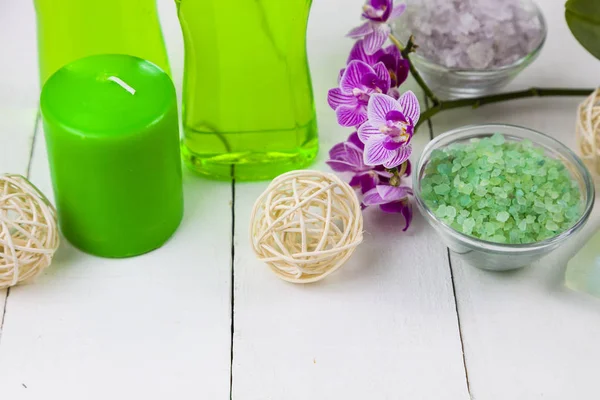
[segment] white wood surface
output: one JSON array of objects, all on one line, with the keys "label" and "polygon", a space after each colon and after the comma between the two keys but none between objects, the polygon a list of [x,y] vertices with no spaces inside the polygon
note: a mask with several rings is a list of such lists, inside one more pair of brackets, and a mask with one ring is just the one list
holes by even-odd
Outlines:
[{"label": "white wood surface", "polygon": [[[523,400],[536,399],[597,399],[596,377],[600,371],[600,301],[563,288],[565,260],[600,223],[600,212],[596,212],[585,233],[561,250],[532,268],[501,274],[479,271],[451,255],[418,213],[409,232],[401,233],[403,219],[369,210],[365,215],[365,242],[345,267],[321,283],[301,286],[282,282],[254,258],[248,242],[248,217],[253,203],[267,183],[231,184],[203,180],[185,172],[186,213],[181,228],[166,246],[147,255],[123,260],[108,260],[85,255],[64,242],[52,267],[32,283],[12,289],[5,305],[5,292],[0,292],[0,311],[6,309],[0,335],[0,399],[212,399],[218,400],[373,399]],[[38,97],[34,10],[29,1],[0,1],[0,172],[27,173],[32,148],[31,180],[50,195],[51,190],[41,126],[32,149]],[[322,146],[316,169],[323,169],[328,148],[351,133],[337,126],[334,115],[326,103],[326,92],[332,86],[353,42],[343,36],[357,22],[362,0],[314,0],[309,27],[309,49]],[[425,125],[414,140],[414,161],[431,135],[468,123],[503,122],[524,125],[547,133],[574,147],[575,108],[581,99],[529,99],[521,101],[447,113],[434,118],[431,133]],[[572,39],[563,20],[563,0],[540,1],[550,26],[548,41],[539,59],[513,82],[510,90],[533,86],[597,86],[600,65]],[[175,83],[181,86],[183,46],[172,0],[158,0]]]}]

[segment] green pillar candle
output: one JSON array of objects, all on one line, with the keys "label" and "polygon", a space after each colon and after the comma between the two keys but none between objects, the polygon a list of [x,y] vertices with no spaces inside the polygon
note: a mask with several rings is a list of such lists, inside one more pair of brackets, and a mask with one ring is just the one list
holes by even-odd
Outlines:
[{"label": "green pillar candle", "polygon": [[168,75],[154,64],[132,56],[122,55],[97,55],[78,60],[58,70],[44,85],[41,96],[41,108],[50,166],[60,226],[65,238],[85,252],[104,257],[126,257],[141,254],[160,247],[175,231],[181,220],[183,212],[182,182],[176,98],[174,87]]}]

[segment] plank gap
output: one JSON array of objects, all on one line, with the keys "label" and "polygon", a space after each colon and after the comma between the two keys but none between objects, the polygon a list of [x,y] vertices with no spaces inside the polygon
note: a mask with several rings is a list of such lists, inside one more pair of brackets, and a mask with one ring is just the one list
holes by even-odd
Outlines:
[{"label": "plank gap", "polygon": [[236,197],[234,171],[235,166],[233,164],[231,174],[232,178],[231,187],[231,248],[231,279],[230,294],[231,312],[230,316],[231,320],[231,331],[230,354],[230,376],[229,399],[232,400],[233,392],[234,344],[235,318],[235,220],[235,203]]},{"label": "plank gap", "polygon": [[467,389],[470,398],[472,399],[469,376],[466,359],[461,322],[456,293],[456,289],[453,272],[450,249],[447,247],[447,254],[450,273],[452,285],[452,289],[454,298],[458,329],[461,346],[462,357]]},{"label": "plank gap", "polygon": [[[37,137],[37,133],[39,125],[40,119],[40,110],[39,107],[35,117],[34,125],[33,134],[31,142],[31,147],[29,153],[29,157],[25,173],[25,177],[29,180],[30,171],[34,154],[34,151]],[[1,345],[2,334],[4,326],[7,311],[8,301],[9,296],[11,288],[9,286],[6,290],[4,297],[4,304],[1,318],[0,319],[0,343]]]},{"label": "plank gap", "polygon": [[[450,249],[446,248],[447,252],[447,256],[452,286],[452,290],[454,301],[459,336],[461,347],[462,358],[465,377],[468,394],[470,399],[473,398],[471,393],[469,377],[464,346],[462,329],[456,293],[456,286],[455,286],[453,270],[451,259]],[[429,137],[432,141],[434,138],[433,128],[431,118],[427,122],[429,133]],[[423,94],[425,99],[426,110],[430,108],[430,102],[423,90]]]},{"label": "plank gap", "polygon": [[26,176],[28,180],[29,178],[33,159],[35,150],[35,146],[37,138],[38,133],[38,129],[41,117],[40,109],[38,108],[35,119],[34,124],[34,130],[33,137],[31,143],[31,148],[29,154],[29,158],[26,169]]},{"label": "plank gap", "polygon": [[2,334],[4,326],[5,318],[7,310],[8,299],[10,292],[10,288],[8,288],[5,293],[4,304],[2,315],[2,317],[0,320],[0,343],[1,345]]}]

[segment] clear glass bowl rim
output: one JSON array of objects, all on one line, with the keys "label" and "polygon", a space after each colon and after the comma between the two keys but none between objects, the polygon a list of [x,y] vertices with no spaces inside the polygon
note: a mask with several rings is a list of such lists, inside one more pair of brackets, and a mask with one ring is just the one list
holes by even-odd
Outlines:
[{"label": "clear glass bowl rim", "polygon": [[[511,71],[528,62],[537,56],[541,51],[546,41],[548,33],[548,28],[547,23],[542,11],[535,1],[532,1],[533,6],[540,21],[542,30],[542,36],[539,44],[530,52],[521,58],[510,64],[498,68],[481,70],[479,69],[449,68],[431,61],[415,52],[410,53],[410,59],[416,59],[419,63],[427,65],[427,67],[441,72],[447,72],[472,76],[474,75],[485,76],[495,75],[499,73]],[[398,42],[404,46],[405,44],[394,34],[395,30],[393,30],[392,33]]]},{"label": "clear glass bowl rim", "polygon": [[[589,171],[581,160],[574,152],[559,141],[549,136],[535,130],[511,124],[475,124],[461,127],[448,131],[438,136],[428,143],[420,157],[412,177],[414,195],[418,206],[422,214],[439,229],[458,240],[463,244],[476,248],[496,253],[525,253],[553,247],[581,229],[589,217],[593,208],[595,199],[595,188],[593,179]],[[518,131],[527,132],[534,136],[538,136],[554,144],[556,152],[563,157],[563,162],[569,162],[582,177],[585,185],[586,201],[584,211],[576,223],[564,232],[542,241],[525,244],[505,244],[486,241],[458,232],[436,217],[425,203],[421,197],[420,175],[425,162],[429,161],[430,155],[432,151],[439,148],[438,144],[448,138],[455,136],[446,146],[459,141],[463,141],[473,137],[480,137],[485,134],[473,132],[482,130],[489,130],[490,135],[497,132],[510,136],[519,136]],[[533,144],[543,148],[547,147],[532,139]]]}]

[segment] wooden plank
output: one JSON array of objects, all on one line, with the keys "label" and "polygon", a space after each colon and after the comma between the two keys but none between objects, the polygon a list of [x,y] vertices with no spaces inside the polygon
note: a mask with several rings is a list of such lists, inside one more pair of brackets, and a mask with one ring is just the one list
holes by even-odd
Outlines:
[{"label": "wooden plank", "polygon": [[0,7],[0,47],[2,51],[2,61],[0,65],[0,173],[9,172],[24,174],[28,163],[36,119],[39,87],[37,71],[35,17],[32,2],[4,2]]},{"label": "wooden plank", "polygon": [[[369,210],[365,216],[365,241],[345,267],[321,283],[309,285],[294,285],[279,280],[252,254],[248,237],[248,220],[253,202],[264,189],[267,184],[246,184],[236,186],[235,208],[236,222],[235,247],[235,318],[233,384],[233,399],[283,398],[288,399],[373,398],[433,398],[468,399],[453,295],[445,248],[422,219],[418,218],[408,233],[401,232],[401,217],[384,215],[377,210]],[[329,131],[343,137],[340,129],[321,119],[321,132]],[[419,153],[426,140],[416,140],[415,149]],[[324,148],[332,144],[332,135],[322,141]],[[316,167],[324,170],[321,161]]]},{"label": "wooden plank", "polygon": [[[236,184],[235,209],[235,321],[233,371],[233,399],[379,399],[424,398],[467,399],[468,397],[446,250],[420,217],[406,234],[402,231],[402,217],[385,215],[374,209],[365,214],[365,242],[343,268],[318,284],[294,285],[279,280],[252,253],[248,240],[249,216],[253,203],[268,184]],[[336,142],[344,140],[350,131],[336,126],[334,113],[326,104],[326,91],[335,85],[337,68],[343,66],[352,42],[342,37],[357,22],[362,0],[314,2],[309,30],[309,49],[318,114],[322,149],[315,169],[327,170],[324,162],[328,149]],[[419,154],[429,138],[422,136],[415,140],[415,156]]]},{"label": "wooden plank", "polygon": [[[111,260],[89,256],[75,249],[64,239],[52,266],[32,284],[13,288],[9,299],[0,352],[0,390],[10,399],[22,392],[25,384],[29,393],[50,397],[104,399],[117,392],[121,395],[150,399],[159,399],[171,397],[225,399],[229,396],[230,358],[230,278],[231,188],[229,183],[208,182],[185,172],[185,217],[174,237],[161,249],[139,257]],[[46,193],[51,193],[44,142],[41,136],[36,144],[32,173],[32,181]]]},{"label": "wooden plank", "polygon": [[[94,257],[81,253],[64,240],[52,266],[34,282],[11,289],[0,349],[0,394],[6,399],[37,398],[91,399],[124,398],[164,399],[169,398],[228,399],[230,376],[231,312],[230,298],[231,272],[231,184],[203,180],[186,171],[184,175],[186,212],[182,224],[172,239],[161,249],[140,257],[113,260]],[[36,185],[50,195],[51,189],[44,140],[40,128],[36,142],[31,178]],[[176,37],[180,30],[171,0],[160,0],[166,41]],[[167,42],[171,55],[182,55],[181,42]],[[181,71],[182,58],[170,58],[174,71]],[[16,28],[10,32],[13,37],[18,36]],[[175,85],[181,87],[181,73]]]},{"label": "wooden plank", "polygon": [[[600,224],[599,215],[596,211],[586,230],[569,244],[527,269],[506,273],[489,273],[465,264],[454,255],[452,261],[467,366],[473,398],[491,400],[547,398],[551,399],[574,398],[593,398],[597,390],[597,376],[600,347],[597,343],[600,332],[600,303],[596,300],[568,290],[563,286],[566,261]],[[434,119],[433,127],[436,134],[466,124],[486,122],[503,122],[526,126],[549,134],[576,150],[575,132],[576,107],[582,98],[556,98],[552,99],[531,99],[489,106],[476,110],[462,110],[445,114]],[[550,28],[547,45],[539,59],[511,85],[511,89],[521,89],[530,86],[597,86],[598,62],[583,50],[570,35],[563,19],[563,4],[559,2],[538,2],[545,12]]]},{"label": "wooden plank", "polygon": [[[0,48],[2,52],[2,62],[0,62],[0,173],[13,173],[26,174],[31,150],[37,111],[37,99],[38,87],[35,33],[33,2],[4,2],[0,7]],[[7,294],[7,290],[0,290],[0,337],[1,339],[5,304]],[[22,22],[28,20],[33,22],[26,24]]]}]

